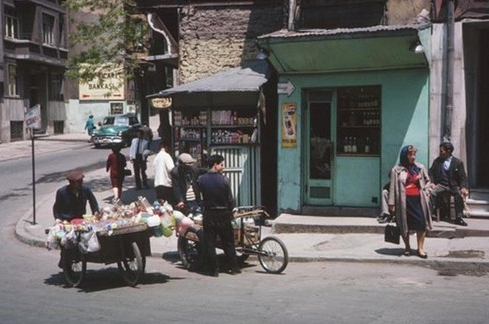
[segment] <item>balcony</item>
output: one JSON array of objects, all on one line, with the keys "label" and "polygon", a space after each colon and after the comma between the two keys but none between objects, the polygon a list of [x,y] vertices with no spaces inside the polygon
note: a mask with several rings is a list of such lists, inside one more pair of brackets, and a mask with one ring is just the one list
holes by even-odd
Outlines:
[{"label": "balcony", "polygon": [[66,60],[68,56],[68,49],[60,48],[46,44],[40,44],[29,40],[6,38],[4,38],[4,45],[5,55],[8,57],[19,60],[23,60],[42,63],[59,66],[65,66]]}]

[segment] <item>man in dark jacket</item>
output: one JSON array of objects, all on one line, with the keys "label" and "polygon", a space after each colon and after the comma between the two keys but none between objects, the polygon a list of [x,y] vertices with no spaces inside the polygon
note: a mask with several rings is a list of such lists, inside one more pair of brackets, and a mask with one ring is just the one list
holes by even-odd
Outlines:
[{"label": "man in dark jacket", "polygon": [[452,155],[454,148],[450,142],[445,142],[439,145],[439,157],[434,160],[432,165],[429,170],[429,174],[432,182],[434,185],[431,194],[431,202],[433,207],[440,207],[440,199],[442,195],[447,193],[453,196],[455,201],[455,213],[456,215],[455,224],[463,226],[467,226],[467,223],[463,219],[464,199],[468,194],[468,182],[463,162]]},{"label": "man in dark jacket", "polygon": [[198,182],[203,196],[204,212],[203,216],[204,236],[209,275],[217,277],[219,272],[215,248],[217,236],[219,236],[221,244],[225,253],[232,274],[237,274],[242,272],[237,265],[237,261],[235,249],[233,228],[231,223],[232,219],[232,210],[234,207],[234,202],[228,178],[223,175],[224,165],[224,158],[220,155],[213,155],[208,158],[209,171],[199,177]]},{"label": "man in dark jacket", "polygon": [[175,208],[186,214],[194,208],[199,208],[201,204],[201,196],[199,188],[197,184],[197,179],[202,172],[194,165],[195,160],[189,153],[181,153],[178,158],[178,165],[171,170],[170,173],[175,201]]},{"label": "man in dark jacket", "polygon": [[96,215],[99,211],[99,207],[96,198],[91,189],[83,185],[84,174],[81,171],[75,170],[67,174],[66,178],[69,182],[69,184],[59,189],[56,194],[55,202],[53,206],[53,215],[56,220],[65,221],[70,221],[77,218],[82,218],[85,213],[86,215],[86,205],[88,201],[91,208],[92,214]]}]

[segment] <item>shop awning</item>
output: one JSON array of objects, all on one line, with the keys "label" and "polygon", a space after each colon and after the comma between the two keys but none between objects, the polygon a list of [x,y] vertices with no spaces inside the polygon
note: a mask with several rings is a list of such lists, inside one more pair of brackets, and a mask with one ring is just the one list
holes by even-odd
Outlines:
[{"label": "shop awning", "polygon": [[[282,30],[258,37],[258,46],[269,53],[269,60],[279,73],[323,73],[395,69],[408,68],[428,68],[428,61],[426,56],[430,53],[429,43],[430,25],[384,26],[376,26],[365,28],[350,28],[327,30],[318,29],[314,30],[300,30],[296,31]],[[424,46],[424,53],[413,51],[419,43]]]},{"label": "shop awning", "polygon": [[149,95],[148,98],[163,97],[172,97],[172,108],[190,108],[194,107],[205,108],[228,107],[233,106],[251,106],[256,107],[260,94],[261,86],[268,81],[270,70],[269,64],[264,60],[253,60],[245,63],[241,66],[236,68],[232,68],[198,80],[167,89],[161,91],[157,93]]}]

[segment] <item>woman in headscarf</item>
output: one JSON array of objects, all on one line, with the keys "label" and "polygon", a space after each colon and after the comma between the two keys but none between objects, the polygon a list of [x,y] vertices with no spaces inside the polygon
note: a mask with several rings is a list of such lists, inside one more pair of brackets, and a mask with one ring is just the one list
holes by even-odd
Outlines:
[{"label": "woman in headscarf", "polygon": [[409,234],[415,232],[417,239],[417,255],[425,260],[428,256],[424,248],[424,244],[427,231],[431,229],[431,220],[428,193],[425,189],[429,189],[430,179],[425,166],[415,161],[417,149],[411,145],[402,147],[400,154],[400,163],[392,168],[390,175],[389,206],[390,211],[396,214],[396,221],[405,245],[404,256],[411,256],[411,249],[409,239]]}]

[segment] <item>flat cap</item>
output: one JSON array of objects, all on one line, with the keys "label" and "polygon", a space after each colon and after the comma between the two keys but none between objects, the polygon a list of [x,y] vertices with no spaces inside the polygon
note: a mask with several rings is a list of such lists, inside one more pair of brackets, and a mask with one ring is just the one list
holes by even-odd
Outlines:
[{"label": "flat cap", "polygon": [[82,179],[83,179],[84,175],[82,171],[78,170],[72,170],[74,171],[70,171],[66,176],[66,179],[69,181],[78,181]]},{"label": "flat cap", "polygon": [[183,153],[179,155],[178,159],[181,163],[185,164],[190,165],[196,162],[195,160],[190,154],[186,153]]}]

